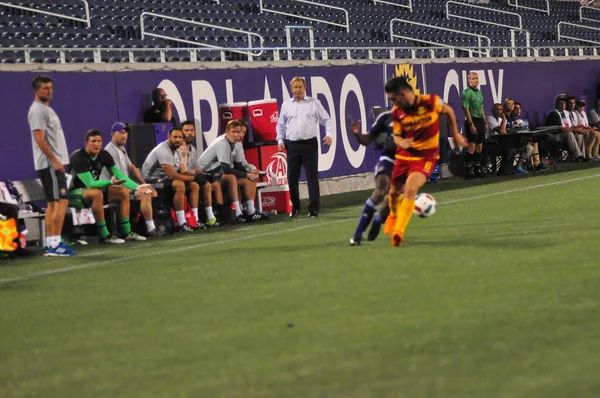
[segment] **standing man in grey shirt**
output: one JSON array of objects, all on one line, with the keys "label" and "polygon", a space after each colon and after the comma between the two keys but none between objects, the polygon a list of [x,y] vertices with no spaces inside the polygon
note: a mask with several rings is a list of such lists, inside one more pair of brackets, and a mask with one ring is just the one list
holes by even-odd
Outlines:
[{"label": "standing man in grey shirt", "polygon": [[318,176],[318,166],[319,150],[317,138],[319,134],[319,124],[326,127],[326,135],[323,139],[323,143],[328,146],[332,144],[332,124],[329,116],[318,99],[306,96],[306,85],[304,77],[294,77],[290,83],[293,98],[283,103],[279,115],[278,123],[276,128],[279,151],[287,150],[287,159],[288,181],[290,192],[290,196],[293,207],[289,217],[293,218],[298,216],[300,208],[299,181],[301,166],[305,171],[310,201],[308,217],[318,217],[320,194]]},{"label": "standing man in grey shirt", "polygon": [[53,95],[53,83],[51,77],[40,75],[34,78],[32,84],[35,98],[28,112],[28,121],[32,137],[32,145],[35,168],[41,181],[48,204],[45,217],[46,225],[46,249],[44,255],[51,257],[62,257],[76,255],[75,251],[67,247],[61,241],[61,233],[68,204],[68,189],[64,165],[70,163],[64,134],[60,120],[55,112],[49,105]]},{"label": "standing man in grey shirt", "polygon": [[[104,149],[110,154],[115,162],[115,166],[126,176],[128,176],[142,185],[146,184],[139,170],[131,161],[124,147],[127,142],[129,129],[123,122],[117,122],[112,125],[111,130],[112,137],[111,140]],[[152,203],[152,198],[157,196],[156,190],[148,183],[145,189],[135,191],[135,198],[140,204],[140,211],[143,215],[148,236],[159,236],[153,220]],[[100,179],[108,180],[113,176],[104,168]]]}]

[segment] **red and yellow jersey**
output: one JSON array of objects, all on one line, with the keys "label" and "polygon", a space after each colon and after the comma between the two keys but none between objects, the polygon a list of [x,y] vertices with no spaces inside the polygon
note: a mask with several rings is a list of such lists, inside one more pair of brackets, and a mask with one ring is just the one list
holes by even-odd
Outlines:
[{"label": "red and yellow jersey", "polygon": [[392,115],[394,135],[404,138],[413,138],[412,147],[406,150],[398,147],[396,153],[396,159],[413,160],[427,158],[439,158],[439,115],[443,108],[444,104],[441,98],[436,95],[417,95],[414,107],[403,109],[394,106],[392,109]]}]

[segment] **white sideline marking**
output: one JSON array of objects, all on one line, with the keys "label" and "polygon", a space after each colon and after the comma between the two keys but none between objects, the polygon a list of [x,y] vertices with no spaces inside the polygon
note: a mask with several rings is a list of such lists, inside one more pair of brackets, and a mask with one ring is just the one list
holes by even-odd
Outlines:
[{"label": "white sideline marking", "polygon": [[[0,285],[15,282],[24,281],[46,276],[84,269],[99,266],[107,266],[119,262],[154,256],[159,253],[148,253],[144,254],[134,255],[110,260],[100,261],[75,266],[65,267],[47,271],[9,278],[0,279]],[[275,231],[232,239],[225,239],[217,241],[202,243],[161,251],[160,254],[171,253],[175,253],[190,249],[227,243],[237,242],[257,238],[297,231],[310,228],[350,221],[356,221],[356,217],[339,220],[306,225],[285,230]],[[536,185],[520,189],[515,189],[471,197],[458,199],[439,203],[441,205],[451,204],[461,202],[474,200],[540,188],[594,178],[600,177],[600,174],[590,176],[577,178],[544,184]],[[180,240],[188,239],[187,238],[179,239]]]},{"label": "white sideline marking", "polygon": [[439,203],[439,205],[443,205],[450,204],[467,201],[486,198],[496,196],[535,189],[545,187],[556,185],[584,180],[594,178],[600,177],[600,173],[595,175],[589,176],[555,182],[545,184],[541,184],[518,189],[515,189],[477,196],[452,200],[444,202]]},{"label": "white sideline marking", "polygon": [[217,241],[202,243],[165,250],[163,250],[159,253],[154,252],[150,253],[129,256],[108,260],[89,263],[76,266],[70,266],[42,272],[34,273],[27,275],[9,278],[0,279],[0,285],[10,283],[34,279],[40,277],[52,275],[99,266],[106,266],[114,263],[155,256],[159,254],[164,254],[175,253],[191,249],[222,244],[227,243],[238,242],[246,240],[302,230],[305,229],[315,227],[340,223],[356,219],[354,218],[346,219],[302,226],[285,230],[274,231],[248,236],[244,236],[234,239],[226,239]]}]

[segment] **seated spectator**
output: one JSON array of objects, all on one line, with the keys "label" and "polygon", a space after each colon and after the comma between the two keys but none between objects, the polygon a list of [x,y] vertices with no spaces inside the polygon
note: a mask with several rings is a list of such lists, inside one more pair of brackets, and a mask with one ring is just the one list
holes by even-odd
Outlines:
[{"label": "seated spectator", "polygon": [[[125,123],[117,122],[112,125],[111,132],[112,136],[111,140],[104,149],[111,155],[117,167],[123,175],[128,176],[136,181],[140,184],[146,184],[138,168],[130,160],[124,146],[127,142],[129,130]],[[156,190],[152,186],[148,184],[146,189],[151,192],[148,194],[137,189],[134,194],[136,199],[139,203],[139,207],[146,224],[147,236],[159,236],[153,220],[152,203],[152,198],[157,196]],[[101,178],[106,180],[110,178],[108,170],[104,169]]]},{"label": "seated spectator", "polygon": [[164,89],[156,88],[152,92],[153,105],[145,111],[143,119],[144,123],[161,123],[170,122],[174,128],[176,124],[172,109],[172,102],[167,99],[167,95]]},{"label": "seated spectator", "polygon": [[[124,240],[110,234],[107,228],[103,205],[109,203],[119,203],[119,229],[121,234],[126,240],[137,241],[147,240],[131,230],[129,217],[130,211],[130,205],[129,190],[140,190],[144,192],[148,191],[147,187],[135,183],[121,172],[108,152],[102,149],[102,136],[98,130],[92,129],[87,132],[85,136],[86,143],[85,147],[74,152],[70,158],[71,171],[73,175],[73,188],[69,192],[69,206],[77,208],[91,207],[96,223],[101,243],[114,244],[122,244]],[[112,176],[110,180],[104,180],[100,179],[103,167],[107,169]]]},{"label": "seated spectator", "polygon": [[498,172],[499,175],[504,175],[509,174],[511,168],[510,161],[513,157],[515,152],[513,148],[509,148],[505,145],[500,145],[500,141],[495,136],[507,134],[506,125],[507,121],[502,104],[497,103],[492,106],[491,115],[487,116],[488,131],[486,134],[485,153],[494,157],[501,156],[502,160],[502,168]]},{"label": "seated spectator", "polygon": [[593,145],[595,140],[595,136],[590,134],[590,132],[582,126],[579,125],[578,116],[575,111],[576,102],[576,98],[572,96],[568,96],[566,104],[566,112],[569,118],[570,123],[573,128],[573,132],[577,141],[579,147],[584,156],[585,160],[590,160],[587,156],[588,152],[588,148]]},{"label": "seated spectator", "polygon": [[[212,175],[216,178],[220,178],[223,190],[227,192],[235,210],[237,223],[245,223],[252,219],[253,214],[244,215],[240,206],[238,186],[242,187],[243,198],[246,202],[250,201],[254,198],[247,195],[252,190],[246,186],[258,178],[258,174],[253,172],[249,172],[243,165],[234,158],[235,145],[239,142],[242,135],[242,123],[238,120],[231,120],[227,125],[225,134],[218,137],[207,147],[198,160],[198,168],[204,173]],[[253,206],[248,210],[253,211]]]},{"label": "seated spectator", "polygon": [[587,135],[590,137],[588,142],[589,146],[586,146],[587,151],[586,158],[593,160],[600,160],[599,153],[598,155],[600,144],[600,132],[593,129],[590,125],[585,109],[586,104],[585,101],[580,100],[576,102],[574,113],[576,115],[577,119],[578,126],[582,127]]},{"label": "seated spectator", "polygon": [[595,102],[595,108],[590,111],[589,120],[590,126],[596,130],[600,130],[600,98],[597,98]]},{"label": "seated spectator", "polygon": [[196,139],[195,124],[193,120],[187,120],[182,123],[181,127],[185,140],[185,144],[178,149],[178,154],[181,158],[180,167],[179,171],[183,174],[194,176],[194,180],[201,188],[201,192],[203,200],[206,217],[206,225],[209,227],[215,227],[220,225],[220,222],[213,211],[213,194],[215,197],[215,209],[222,212],[223,204],[223,200],[220,183],[212,178],[207,184],[207,175],[203,174],[197,165],[198,156],[196,147],[194,146]]},{"label": "seated spectator", "polygon": [[505,117],[507,121],[507,123],[511,121],[512,121],[512,111],[513,113],[515,103],[513,99],[507,97],[504,101],[503,106],[503,112]]},{"label": "seated spectator", "polygon": [[549,139],[550,143],[556,143],[560,144],[562,148],[568,151],[570,156],[577,161],[584,161],[585,159],[583,153],[578,145],[573,132],[575,129],[572,125],[569,115],[566,112],[566,96],[558,95],[555,101],[555,109],[548,114],[544,122],[544,126],[559,126],[560,132],[554,133]]},{"label": "seated spectator", "polygon": [[191,226],[187,224],[185,216],[185,198],[187,193],[188,200],[200,229],[201,225],[198,218],[198,210],[200,186],[195,180],[194,176],[179,173],[181,159],[176,154],[178,149],[183,143],[183,134],[180,128],[174,127],[169,130],[167,141],[162,142],[153,149],[147,157],[142,166],[142,175],[144,180],[154,185],[158,183],[164,184],[164,194],[168,201],[172,201],[175,211],[178,223],[178,232],[192,232],[195,230]]},{"label": "seated spectator", "polygon": [[[531,159],[531,163],[534,170],[538,171],[547,170],[547,166],[541,162],[539,154],[539,147],[537,142],[530,140],[525,149],[525,153],[521,154],[521,155]],[[529,131],[529,121],[522,116],[522,106],[519,102],[515,102],[513,111],[511,115],[512,123],[511,121],[510,129],[514,129],[514,131]],[[520,160],[520,166],[523,167],[524,160]]]},{"label": "seated spectator", "polygon": [[256,180],[245,182],[239,187],[247,192],[243,192],[243,196],[250,199],[245,201],[244,206],[247,214],[253,220],[268,219],[268,215],[265,214],[256,210],[254,205],[254,201],[252,198],[256,198],[257,182],[260,176],[260,172],[257,167],[248,163],[246,159],[243,144],[246,132],[247,132],[247,124],[243,121],[241,121],[242,125],[242,133],[240,136],[239,141],[235,144],[234,153],[234,163],[239,163],[248,173],[252,173],[256,175]]}]

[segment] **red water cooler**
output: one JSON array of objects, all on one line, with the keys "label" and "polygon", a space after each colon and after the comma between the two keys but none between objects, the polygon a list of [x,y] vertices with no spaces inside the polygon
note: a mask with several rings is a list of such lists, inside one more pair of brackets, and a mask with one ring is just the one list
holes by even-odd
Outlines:
[{"label": "red water cooler", "polygon": [[[219,111],[220,131],[219,136],[225,132],[227,124],[229,121],[237,119],[247,121],[248,117],[248,102],[237,102],[235,103],[227,103],[219,104]],[[248,135],[247,133],[245,139],[248,139]]]},{"label": "red water cooler", "polygon": [[278,120],[278,105],[276,99],[266,99],[262,100],[252,101],[248,102],[248,112],[253,135],[254,143],[258,143],[276,140],[276,127]]}]

